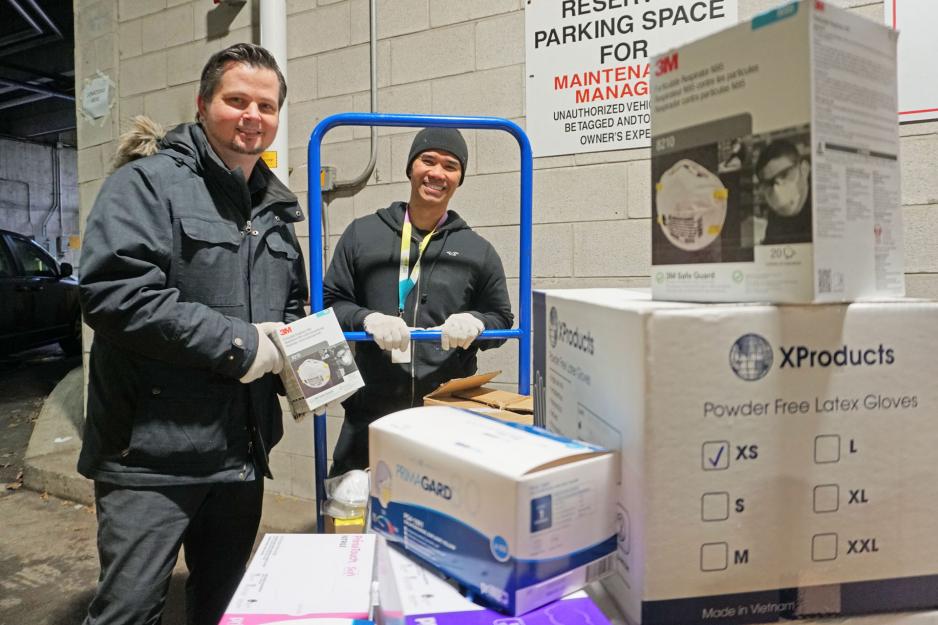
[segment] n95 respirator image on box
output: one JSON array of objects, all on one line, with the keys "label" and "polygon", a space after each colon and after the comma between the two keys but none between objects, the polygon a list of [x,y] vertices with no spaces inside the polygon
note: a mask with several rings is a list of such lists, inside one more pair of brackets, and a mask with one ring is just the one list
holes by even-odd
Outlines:
[{"label": "n95 respirator image on box", "polygon": [[658,209],[658,222],[667,239],[674,245],[683,250],[692,251],[700,250],[713,242],[722,230],[725,218],[728,192],[718,177],[695,161],[688,159],[682,159],[668,169],[661,177],[656,186],[656,202]]}]

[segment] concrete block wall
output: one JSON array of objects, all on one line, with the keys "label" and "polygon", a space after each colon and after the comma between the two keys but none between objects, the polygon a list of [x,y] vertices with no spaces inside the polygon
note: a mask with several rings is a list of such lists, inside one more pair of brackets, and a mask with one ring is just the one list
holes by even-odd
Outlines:
[{"label": "concrete block wall", "polygon": [[[377,0],[379,112],[500,116],[525,126],[524,0]],[[105,66],[120,86],[113,124],[108,129],[79,129],[79,169],[96,173],[81,180],[83,215],[100,183],[121,122],[142,111],[167,124],[191,119],[198,72],[211,51],[252,35],[249,11],[239,13],[226,37],[208,40],[205,27],[209,3],[174,0],[123,0],[119,2],[76,0],[79,79]],[[648,286],[650,211],[649,149],[637,149],[535,159],[534,184],[534,287]],[[288,36],[290,184],[305,207],[307,186],[306,145],[314,125],[330,113],[369,110],[368,0],[287,0]],[[466,132],[470,153],[467,179],[450,206],[496,246],[505,264],[514,301],[518,286],[518,149],[512,137],[496,131]],[[938,253],[931,243],[938,232],[938,122],[902,126],[902,201],[906,226],[907,289],[910,295],[938,297]],[[327,254],[350,221],[409,195],[404,166],[413,130],[381,127],[378,133],[377,164],[367,186],[353,197],[333,199],[327,206]],[[312,498],[312,425],[287,423],[287,435],[271,456],[277,479],[268,487],[289,494]],[[322,163],[337,167],[339,179],[355,178],[368,162],[369,129],[344,127],[329,132],[323,144]],[[517,355],[513,344],[482,355],[482,370],[501,368],[505,387],[516,385]],[[830,0],[872,19],[882,20],[882,1]],[[775,6],[780,0],[739,0],[740,20]],[[333,410],[329,418],[329,447],[331,451],[341,420]],[[306,232],[301,242],[308,253]],[[85,157],[94,165],[81,167]]]}]

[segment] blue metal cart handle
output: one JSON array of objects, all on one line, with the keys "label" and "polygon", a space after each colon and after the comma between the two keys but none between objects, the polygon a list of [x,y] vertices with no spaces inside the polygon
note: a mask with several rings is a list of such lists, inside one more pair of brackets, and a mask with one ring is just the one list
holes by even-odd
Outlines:
[{"label": "blue metal cart handle", "polygon": [[[531,318],[532,202],[533,158],[530,144],[525,132],[516,124],[503,118],[487,117],[355,113],[344,113],[330,116],[319,122],[311,134],[308,144],[308,205],[310,249],[311,309],[315,312],[323,309],[322,218],[321,146],[324,135],[333,128],[339,126],[440,127],[470,129],[493,129],[506,131],[515,138],[520,147],[520,228],[519,310],[518,327],[510,330],[484,330],[476,340],[519,339],[518,387],[521,394],[528,395],[530,391]],[[326,414],[314,416],[314,440],[317,532],[323,532],[322,505],[325,499],[326,457]],[[419,330],[411,333],[411,338],[418,341],[439,340],[441,331]],[[351,341],[373,340],[366,332],[347,332],[344,337]]]}]

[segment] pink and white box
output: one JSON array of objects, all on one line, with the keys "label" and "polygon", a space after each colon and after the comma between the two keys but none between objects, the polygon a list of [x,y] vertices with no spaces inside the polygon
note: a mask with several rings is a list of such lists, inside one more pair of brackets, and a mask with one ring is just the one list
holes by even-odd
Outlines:
[{"label": "pink and white box", "polygon": [[219,625],[364,625],[371,622],[372,586],[375,557],[375,535],[267,534],[259,546]]}]

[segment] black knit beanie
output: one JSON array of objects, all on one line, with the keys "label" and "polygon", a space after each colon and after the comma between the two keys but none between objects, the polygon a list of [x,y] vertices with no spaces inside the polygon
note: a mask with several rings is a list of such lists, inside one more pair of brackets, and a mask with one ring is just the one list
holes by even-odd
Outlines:
[{"label": "black knit beanie", "polygon": [[461,185],[464,179],[468,160],[468,150],[466,142],[457,128],[429,127],[421,130],[415,137],[410,149],[405,172],[410,179],[412,163],[420,154],[428,150],[441,150],[453,154],[459,161],[461,165],[460,179],[459,184]]}]

